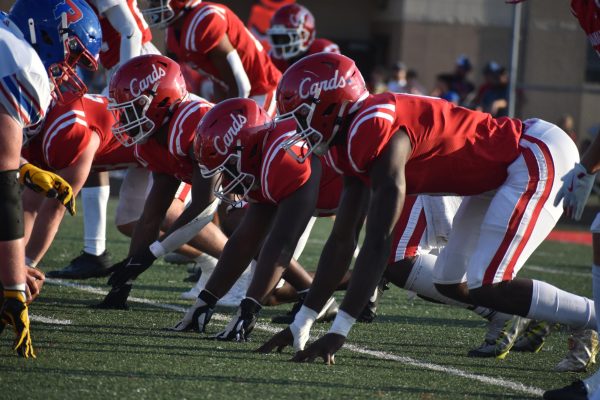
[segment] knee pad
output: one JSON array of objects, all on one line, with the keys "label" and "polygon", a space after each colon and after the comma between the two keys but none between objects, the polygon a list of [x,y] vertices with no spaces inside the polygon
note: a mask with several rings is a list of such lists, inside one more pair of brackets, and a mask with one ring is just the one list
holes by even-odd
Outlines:
[{"label": "knee pad", "polygon": [[24,237],[23,209],[21,195],[21,186],[18,177],[18,170],[9,170],[7,171],[0,171],[0,224],[2,224],[2,229],[0,229],[0,241],[10,241],[22,238]]}]

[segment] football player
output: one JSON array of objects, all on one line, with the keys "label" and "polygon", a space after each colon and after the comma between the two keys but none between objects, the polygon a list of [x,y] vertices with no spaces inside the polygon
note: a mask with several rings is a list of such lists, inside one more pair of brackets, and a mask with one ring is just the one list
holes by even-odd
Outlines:
[{"label": "football player", "polygon": [[[133,149],[122,146],[111,133],[111,128],[115,121],[112,114],[107,108],[108,100],[100,95],[86,95],[65,105],[57,103],[51,107],[42,123],[34,129],[24,129],[24,135],[28,140],[23,150],[23,156],[35,164],[57,172],[69,182],[76,197],[91,171],[122,169],[131,166],[139,166],[134,155]],[[36,264],[40,262],[53,240],[64,214],[64,209],[48,199],[42,200],[25,193],[24,200],[26,213],[25,228],[26,256],[30,263]],[[57,274],[48,273],[48,277],[77,278],[87,278],[97,276],[104,276],[109,273],[106,268],[83,271],[66,269]],[[142,205],[144,200],[145,188],[137,192],[122,190],[120,198],[120,205],[124,202]],[[123,225],[137,219],[139,215],[122,215],[124,209],[132,209],[119,206],[117,210],[117,225]]]},{"label": "football player", "polygon": [[[192,144],[196,127],[212,104],[202,99],[188,95],[178,64],[164,56],[147,55],[138,57],[123,65],[113,77],[110,84],[111,108],[120,119],[111,131],[126,146],[135,145],[135,153],[141,163],[153,172],[153,185],[145,204],[143,213],[135,229],[130,248],[129,256],[115,267],[115,271],[108,282],[114,287],[100,306],[110,308],[124,308],[133,280],[153,263],[155,259],[187,242],[200,231],[195,240],[203,250],[215,257],[219,257],[227,239],[214,224],[210,223],[217,204],[212,193],[217,177],[204,178],[192,153]],[[157,228],[168,205],[167,197],[176,191],[180,179],[192,184],[192,200],[188,207],[159,241]],[[310,277],[304,271],[303,285],[305,290],[310,284]]]},{"label": "football player", "polygon": [[267,35],[271,46],[270,55],[271,59],[280,71],[283,72],[293,63],[305,56],[321,52],[329,52],[340,53],[339,47],[334,43],[326,39],[320,38],[316,38],[316,31],[315,20],[311,12],[305,7],[297,3],[293,3],[279,8],[274,14],[270,23],[270,27],[267,31]]},{"label": "football player", "polygon": [[272,115],[275,111],[275,89],[281,75],[258,40],[251,34],[240,19],[227,6],[198,0],[147,0],[148,6],[143,8],[143,12],[153,26],[168,27],[168,36],[175,39],[179,47],[176,52],[178,62],[186,62],[214,80],[214,102],[233,97],[252,97]]},{"label": "football player", "polygon": [[[562,207],[554,206],[552,200],[560,188],[559,180],[578,159],[577,149],[566,133],[550,123],[536,119],[524,121],[508,118],[493,118],[488,114],[457,107],[441,99],[420,96],[386,93],[370,96],[360,72],[351,59],[334,53],[319,53],[300,60],[286,71],[278,88],[277,103],[280,114],[295,119],[302,129],[282,145],[290,149],[305,141],[307,150],[298,160],[306,159],[311,153],[324,154],[329,150],[336,153],[339,167],[346,177],[340,210],[348,204],[358,204],[365,192],[372,191],[367,213],[366,235],[344,300],[329,332],[294,357],[298,361],[321,357],[330,364],[383,274],[390,249],[393,227],[401,213],[406,194],[433,193],[452,193],[469,197],[463,200],[455,218],[448,243],[436,261],[434,277],[438,291],[455,300],[533,319],[564,323],[579,328],[589,328],[597,324],[593,304],[589,299],[566,292],[544,282],[515,277],[524,262],[551,230],[562,213]],[[305,301],[305,307],[318,311],[331,293],[341,274],[348,266],[341,263],[340,250],[344,255],[357,239],[350,233],[360,213],[355,211],[350,215],[338,215],[331,235],[320,258],[318,274]],[[294,323],[304,326],[306,321],[298,321],[299,312]]]},{"label": "football player", "polygon": [[93,69],[97,66],[95,59],[100,48],[101,34],[97,18],[86,4],[79,0],[64,1],[48,0],[42,2],[30,0],[17,0],[8,14],[0,14],[0,44],[3,61],[0,65],[0,189],[1,194],[0,215],[4,225],[0,237],[0,254],[3,260],[0,270],[0,280],[3,290],[0,300],[0,332],[8,323],[13,326],[16,336],[14,348],[21,357],[35,357],[30,334],[26,293],[28,288],[32,295],[37,295],[43,281],[43,275],[25,267],[23,215],[19,181],[35,190],[57,198],[67,207],[75,207],[70,185],[57,175],[41,170],[28,163],[21,165],[22,128],[37,124],[43,119],[51,98],[51,87],[48,78],[52,81],[55,96],[62,101],[79,96],[85,91],[85,87],[74,73],[75,65],[81,65]]},{"label": "football player", "polygon": [[[106,70],[107,79],[111,76],[121,63],[141,54],[160,54],[151,41],[152,34],[139,9],[135,0],[118,1],[114,0],[87,0],[98,15],[103,35],[103,44],[99,56],[100,62]],[[62,270],[48,272],[48,277],[68,279],[78,278],[83,279],[87,277],[102,274],[110,265],[109,253],[106,249],[106,217],[108,201],[110,192],[108,172],[95,170],[89,174],[88,179],[81,190],[81,198],[83,205],[84,248],[80,255],[76,257]],[[148,173],[145,169],[137,168],[128,172],[130,182],[148,181]],[[102,94],[107,95],[107,88]]]},{"label": "football player", "polygon": [[[243,341],[248,339],[265,298],[278,281],[296,249],[300,237],[311,215],[331,214],[337,207],[342,186],[341,176],[333,158],[329,154],[321,160],[317,157],[310,157],[300,164],[281,145],[295,133],[296,121],[272,121],[264,110],[250,99],[231,99],[218,104],[202,119],[196,134],[194,150],[204,176],[223,175],[214,193],[225,202],[232,202],[230,194],[235,194],[250,203],[242,222],[229,240],[216,269],[217,274],[212,275],[195,304],[176,326],[176,330],[193,330],[204,332],[217,300],[237,278],[249,260],[259,253],[254,277],[236,315],[222,332],[216,335],[216,339]],[[436,256],[428,254],[432,249],[443,246],[451,226],[453,217],[460,199],[447,197],[411,196],[395,228],[394,239],[394,253],[390,257],[386,278],[396,285],[414,291],[425,298],[450,304],[460,304],[443,296],[435,289],[432,278]],[[475,312],[493,318],[494,312],[480,308]],[[304,149],[300,144],[292,149],[299,158]],[[361,220],[354,229],[357,235],[362,225]],[[311,316],[316,320],[323,310]],[[426,219],[434,220],[430,227]]]}]

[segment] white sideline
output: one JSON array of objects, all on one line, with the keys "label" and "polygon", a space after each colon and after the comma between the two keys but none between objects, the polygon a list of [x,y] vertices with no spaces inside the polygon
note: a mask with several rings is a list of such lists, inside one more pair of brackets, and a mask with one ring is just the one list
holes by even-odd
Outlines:
[{"label": "white sideline", "polygon": [[[518,382],[471,373],[455,368],[417,360],[409,357],[396,355],[392,353],[372,350],[354,345],[349,343],[345,343],[344,348],[357,353],[371,356],[377,358],[393,361],[412,366],[457,376],[487,384],[504,388],[527,394],[541,396],[545,391],[536,387],[528,386]],[[106,295],[108,291],[95,287],[56,279],[46,278],[46,283],[68,287],[95,294]],[[134,297],[129,297],[128,301],[145,304],[165,309],[182,312],[186,311],[186,307],[162,303],[149,299]],[[280,328],[276,328],[268,324],[261,323],[256,329],[272,333],[280,332]],[[229,317],[219,314],[214,314],[213,319],[220,321],[229,321]]]},{"label": "white sideline", "polygon": [[73,321],[69,320],[64,320],[41,316],[39,315],[29,314],[29,317],[31,321],[40,322],[40,323],[56,325],[71,325]]}]

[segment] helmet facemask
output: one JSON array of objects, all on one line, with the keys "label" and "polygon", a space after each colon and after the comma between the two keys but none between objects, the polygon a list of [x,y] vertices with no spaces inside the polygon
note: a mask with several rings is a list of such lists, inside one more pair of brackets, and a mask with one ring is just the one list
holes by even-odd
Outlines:
[{"label": "helmet facemask", "polygon": [[[83,96],[87,91],[87,87],[81,78],[77,75],[76,70],[77,66],[95,72],[98,68],[98,62],[86,48],[78,37],[68,29],[66,12],[61,15],[61,25],[60,34],[64,50],[64,61],[59,62],[52,64],[48,67],[48,71],[51,83],[54,87],[54,94],[58,102],[62,104],[67,104]],[[30,34],[35,45],[36,38],[35,35],[34,22],[30,20]]]},{"label": "helmet facemask", "polygon": [[117,122],[111,128],[113,134],[123,146],[129,147],[135,144],[143,143],[151,136],[155,129],[155,124],[146,114],[154,96],[142,94],[132,100],[120,103],[116,103],[113,98],[109,98],[109,103],[107,109],[112,112]]},{"label": "helmet facemask", "polygon": [[175,18],[175,12],[169,3],[169,0],[146,0],[145,3],[147,3],[148,7],[141,10],[142,14],[148,23],[148,27],[157,27],[163,29],[167,27]]},{"label": "helmet facemask", "polygon": [[288,60],[295,57],[308,50],[307,46],[304,44],[309,42],[310,37],[310,33],[302,27],[294,28],[287,28],[281,25],[275,25],[266,31],[271,45],[273,54],[275,58]]},{"label": "helmet facemask", "polygon": [[254,175],[242,172],[241,167],[241,142],[238,138],[237,145],[237,151],[231,154],[225,159],[223,163],[211,170],[204,165],[199,164],[201,173],[204,178],[210,178],[219,174],[214,191],[215,196],[224,202],[238,208],[243,205],[243,200],[254,187],[255,178]]}]

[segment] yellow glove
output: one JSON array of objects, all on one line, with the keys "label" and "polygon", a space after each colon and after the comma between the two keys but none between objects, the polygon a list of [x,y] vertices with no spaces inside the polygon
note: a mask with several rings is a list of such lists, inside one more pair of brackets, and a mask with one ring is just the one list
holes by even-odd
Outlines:
[{"label": "yellow glove", "polygon": [[2,307],[0,307],[0,323],[2,330],[5,324],[9,324],[13,326],[16,337],[14,343],[14,350],[21,356],[25,358],[36,357],[33,348],[30,333],[30,326],[28,312],[28,308],[26,304],[25,293],[14,290],[4,290],[3,295],[4,297]]},{"label": "yellow glove", "polygon": [[24,163],[20,169],[20,183],[37,192],[45,194],[49,198],[55,198],[64,205],[71,215],[75,215],[76,209],[75,198],[70,184],[57,174],[41,169],[30,163]]}]

